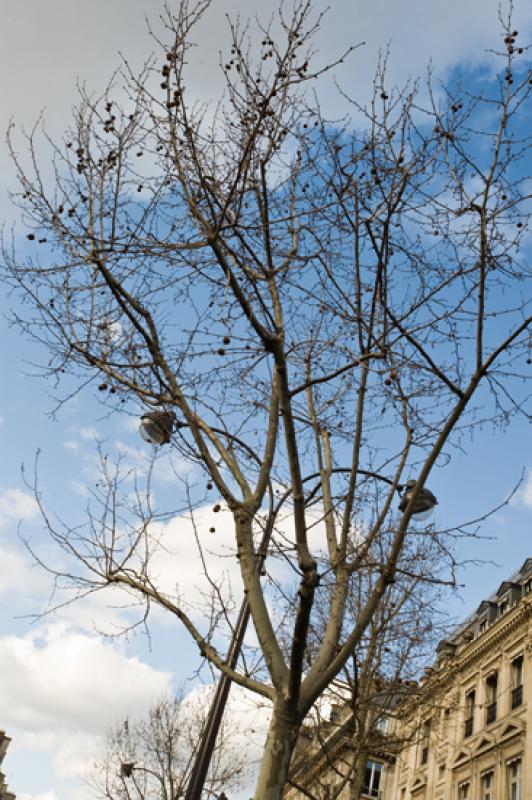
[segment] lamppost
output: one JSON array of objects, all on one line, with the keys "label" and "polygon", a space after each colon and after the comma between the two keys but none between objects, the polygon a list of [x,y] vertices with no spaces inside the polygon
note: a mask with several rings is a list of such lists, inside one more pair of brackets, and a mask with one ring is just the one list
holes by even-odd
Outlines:
[{"label": "lamppost", "polygon": [[[200,800],[231,685],[231,679],[223,672],[219,680],[191,773],[184,800]],[[142,415],[139,431],[145,441],[157,445],[168,443],[176,423],[174,412],[154,411]],[[232,669],[236,668],[250,615],[249,603],[245,596],[239,613],[225,663]],[[423,487],[419,491],[412,510],[412,517],[417,521],[425,521],[431,516],[438,501],[431,491]],[[260,574],[263,568],[273,527],[271,520],[264,531],[256,558],[255,569]],[[417,482],[409,479],[404,486],[398,486],[397,490],[401,495],[399,510],[404,512],[411,498]],[[391,480],[377,474],[360,470],[360,472],[383,481],[390,485],[394,484]]]}]

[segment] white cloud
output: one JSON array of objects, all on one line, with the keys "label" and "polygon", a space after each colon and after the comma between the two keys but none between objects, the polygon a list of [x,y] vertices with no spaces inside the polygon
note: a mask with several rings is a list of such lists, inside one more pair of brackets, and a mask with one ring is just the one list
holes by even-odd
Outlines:
[{"label": "white cloud", "polygon": [[[53,578],[46,570],[35,562],[30,552],[22,546],[12,548],[0,544],[0,562],[2,566],[0,573],[0,596],[9,596],[10,617],[41,614],[50,607],[54,607],[66,602],[74,596],[72,588],[56,588],[52,596]],[[97,630],[113,633],[123,630],[139,617],[138,609],[132,608],[134,600],[124,588],[112,586],[101,592],[95,592],[79,601],[74,601],[61,608],[61,619],[78,629],[93,633]],[[39,547],[39,556],[45,564],[50,564],[57,570],[66,570],[64,559],[53,543],[48,542]]]},{"label": "white cloud", "polygon": [[532,469],[530,469],[527,474],[524,485],[518,494],[518,498],[520,503],[526,507],[532,510]]},{"label": "white cloud", "polygon": [[79,443],[78,443],[74,441],[66,441],[64,442],[63,443],[63,447],[68,450],[75,452],[79,451]]},{"label": "white cloud", "polygon": [[196,466],[186,461],[185,459],[176,457],[174,453],[167,451],[158,457],[155,463],[153,472],[155,480],[166,484],[175,482],[178,477],[185,475],[191,477],[193,473],[197,471]]},{"label": "white cloud", "polygon": [[[237,610],[243,596],[240,568],[237,558],[233,518],[224,503],[214,498],[212,505],[201,507],[194,512],[194,524],[190,516],[175,517],[165,524],[155,523],[150,528],[154,550],[150,562],[150,578],[158,588],[172,597],[179,596],[181,606],[197,621],[204,619],[204,613],[209,611],[209,604],[206,597],[212,594],[214,583],[227,604]],[[295,581],[297,575],[291,568],[286,559],[270,557],[266,563],[267,574],[286,587]],[[317,507],[308,513],[309,522],[316,523],[309,529],[309,541],[314,553],[323,548],[325,539],[320,509]],[[282,534],[284,541],[294,541],[293,516],[289,510],[277,525],[277,534]],[[156,611],[158,621],[169,622],[174,619],[166,612]],[[254,634],[250,625],[248,643],[254,639]],[[220,505],[220,512],[212,510],[216,505]],[[277,613],[272,605],[272,613]]]},{"label": "white cloud", "polygon": [[[12,738],[9,753],[8,775],[10,787],[15,790],[19,799],[38,800],[90,800],[94,795],[84,783],[92,775],[94,762],[104,744],[105,733],[127,715],[146,712],[153,701],[170,691],[171,675],[127,654],[124,643],[103,641],[101,637],[81,632],[69,623],[44,624],[22,636],[0,636],[0,706],[2,710],[2,724]],[[32,765],[28,775],[20,774],[20,765]],[[84,604],[75,604],[68,609],[82,608]],[[44,790],[53,785],[53,791]]]},{"label": "white cloud", "polygon": [[87,440],[93,440],[98,439],[99,434],[97,430],[93,427],[83,427],[79,429],[79,434],[82,439]]},{"label": "white cloud", "polygon": [[[68,735],[61,731],[44,731],[38,734],[22,732],[14,737],[10,749],[10,755],[24,758],[31,764],[36,751],[43,751],[53,767],[55,792],[47,792],[38,795],[16,793],[19,800],[92,800],[94,793],[90,788],[94,772],[94,764],[105,749],[105,724],[103,720],[101,731],[97,734],[69,730]],[[240,687],[234,684],[230,691],[223,722],[225,746],[222,761],[244,763],[243,784],[240,791],[231,791],[232,800],[248,800],[253,789],[267,732],[271,712],[269,703]],[[210,705],[216,685],[210,684],[195,687],[183,700],[185,713],[196,718],[200,712],[205,714]],[[147,708],[135,708],[129,718],[139,718]],[[63,786],[77,787],[65,792]]]},{"label": "white cloud", "polygon": [[48,749],[52,747],[55,741],[55,734],[52,730],[45,732],[40,731],[37,733],[27,732],[25,731],[19,732],[10,748],[11,753],[14,746],[29,752],[36,752]]},{"label": "white cloud", "polygon": [[[111,636],[121,633],[141,618],[144,610],[144,606],[139,610],[140,597],[131,595],[125,588],[117,586],[109,586],[102,590],[68,604],[60,609],[60,618],[76,628],[92,634],[96,632]],[[73,596],[67,587],[63,593],[64,598]],[[55,600],[60,599],[57,594]]]},{"label": "white cloud", "polygon": [[59,778],[64,779],[75,778],[79,782],[83,780],[88,780],[94,771],[94,763],[102,743],[105,731],[101,730],[101,735],[72,734],[57,741],[53,756],[53,767]]},{"label": "white cloud", "polygon": [[17,800],[58,800],[58,798],[53,790],[42,794],[34,795],[26,793],[17,794]]},{"label": "white cloud", "polygon": [[28,493],[15,488],[7,488],[0,491],[0,528],[16,523],[21,520],[29,521],[35,518],[39,513],[37,504],[34,498]]},{"label": "white cloud", "polygon": [[120,418],[120,428],[125,432],[134,434],[139,435],[138,431],[139,427],[139,416],[135,415],[128,415]]},{"label": "white cloud", "polygon": [[64,735],[68,733],[101,734],[104,727],[133,709],[146,709],[154,698],[168,690],[171,677],[169,673],[156,670],[135,657],[127,656],[121,647],[103,641],[98,637],[79,632],[64,624],[49,624],[22,636],[11,635],[0,638],[0,706],[3,710],[3,725],[17,727],[28,733],[53,732]]},{"label": "white cloud", "polygon": [[[135,71],[152,50],[153,43],[147,34],[144,18],[147,9],[154,27],[158,30],[159,3],[154,8],[144,0],[94,0],[89,4],[77,0],[67,4],[43,3],[39,0],[11,4],[9,18],[0,31],[0,56],[5,73],[13,62],[18,64],[16,79],[6,84],[3,106],[6,115],[0,122],[5,131],[10,116],[31,127],[41,109],[45,108],[52,134],[65,127],[76,95],[75,87],[76,77],[87,82],[89,91],[102,91],[119,62],[118,51],[124,52]],[[335,0],[323,21],[321,34],[316,41],[316,65],[327,64],[353,43],[366,42],[338,70],[342,85],[362,102],[370,89],[378,50],[391,44],[390,80],[400,85],[410,76],[422,74],[431,59],[437,73],[448,71],[458,63],[476,66],[486,61],[486,50],[499,44],[498,0],[448,0],[444,3],[424,0],[356,0]],[[274,16],[275,4],[265,4],[255,0],[227,0],[212,5],[191,38],[201,46],[190,52],[187,88],[192,100],[218,96],[222,83],[218,62],[220,49],[227,52],[228,38],[225,14],[253,19],[256,12],[265,21]],[[515,23],[524,42],[532,24],[532,8],[528,0],[516,0]],[[0,160],[9,186],[13,186],[13,173],[4,148],[0,153]],[[331,91],[323,91],[328,111],[336,112]],[[18,57],[21,42],[28,42],[22,63]],[[317,1],[316,13],[327,4]],[[99,58],[95,61],[92,55],[96,46]]]},{"label": "white cloud", "polygon": [[89,488],[86,483],[73,479],[68,482],[74,492],[82,497],[88,497],[89,493]]},{"label": "white cloud", "polygon": [[[42,568],[33,565],[31,556],[27,551],[0,546],[0,563],[2,567],[0,571],[0,594],[8,593],[12,601],[19,597],[25,601],[38,597],[42,598],[49,590],[50,580]],[[15,603],[11,602],[13,608]]]},{"label": "white cloud", "polygon": [[[114,445],[122,460],[122,470],[131,469],[131,479],[141,476],[146,476],[152,464],[153,452],[152,447],[145,445],[133,446],[121,440],[117,440]],[[191,472],[196,468],[184,459],[178,457],[171,451],[167,449],[157,452],[153,465],[152,475],[154,480],[163,483],[172,483],[177,477]]]},{"label": "white cloud", "polygon": [[[151,560],[151,578],[162,590],[171,595],[178,595],[185,603],[187,608],[201,607],[203,594],[209,591],[210,587],[204,572],[200,552],[201,548],[210,577],[219,587],[225,597],[229,598],[232,587],[239,587],[239,569],[235,554],[234,530],[231,516],[223,506],[221,512],[215,513],[210,506],[198,509],[194,515],[195,528],[191,517],[175,517],[165,524],[157,523],[151,526],[152,538],[160,544]],[[209,531],[214,527],[215,533]]]}]

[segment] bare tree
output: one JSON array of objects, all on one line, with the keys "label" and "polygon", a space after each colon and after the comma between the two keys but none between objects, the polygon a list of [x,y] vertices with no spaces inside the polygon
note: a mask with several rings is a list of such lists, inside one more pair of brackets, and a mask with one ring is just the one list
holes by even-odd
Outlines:
[{"label": "bare tree", "polygon": [[[421,577],[411,577],[402,574],[388,588],[383,602],[373,617],[353,654],[327,691],[327,709],[332,705],[330,715],[324,717],[317,706],[305,723],[305,729],[297,748],[288,782],[296,791],[287,797],[305,796],[315,800],[333,800],[340,797],[358,800],[367,794],[366,771],[368,761],[377,757],[393,763],[397,754],[410,740],[406,739],[404,731],[399,732],[396,721],[403,705],[420,697],[421,689],[418,682],[422,668],[433,654],[434,647],[449,623],[437,610],[442,600],[442,586],[424,583],[423,591],[419,592]],[[373,583],[380,577],[369,569],[360,581],[357,595],[350,596],[346,608],[346,625],[350,627],[357,618]],[[431,576],[430,563],[434,553],[423,536],[418,542],[419,547],[409,555],[418,575]]]},{"label": "bare tree", "polygon": [[[105,755],[95,766],[95,774],[92,783],[98,797],[110,800],[175,800],[184,797],[189,780],[195,752],[207,715],[207,698],[193,706],[179,697],[163,698],[154,703],[145,717],[134,719],[127,718],[109,734]],[[206,788],[208,797],[218,797],[221,791],[237,788],[245,770],[245,755],[231,745],[231,738],[236,731],[234,725],[225,724],[214,752]]]},{"label": "bare tree", "polygon": [[[56,174],[46,180],[37,128],[27,136],[30,166],[11,144],[22,190],[13,198],[21,207],[35,255],[22,258],[4,241],[5,278],[22,293],[26,306],[16,320],[49,351],[48,373],[80,388],[94,381],[109,407],[165,410],[176,414],[171,446],[203,471],[221,499],[212,508],[234,524],[234,548],[263,660],[251,669],[228,666],[214,635],[232,619],[221,606],[213,616],[219,626],[197,623],[177,592],[163,591],[151,566],[157,540],[150,534],[153,509],[136,503],[118,510],[112,487],[98,523],[64,530],[49,521],[52,534],[77,565],[67,577],[83,592],[119,585],[175,614],[213,666],[272,703],[272,717],[255,795],[260,800],[280,798],[302,719],[351,658],[401,570],[411,542],[430,536],[439,550],[438,578],[453,583],[453,566],[445,531],[413,526],[411,518],[433,469],[447,462],[464,432],[490,422],[504,426],[515,413],[526,413],[525,366],[529,346],[530,308],[520,289],[530,270],[521,252],[528,226],[530,136],[518,117],[532,90],[511,18],[501,19],[504,35],[497,88],[485,96],[449,89],[431,93],[424,109],[416,85],[397,90],[381,68],[368,107],[343,93],[355,116],[340,123],[324,119],[308,88],[325,72],[313,48],[321,20],[303,0],[255,32],[233,25],[231,50],[221,58],[226,92],[215,109],[194,102],[184,89],[193,29],[211,2],[181,2],[165,11],[166,40],[139,76],[124,68],[126,100],[119,102],[118,79],[98,98],[83,89],[71,128],[61,142],[48,141]],[[266,526],[271,533],[268,563],[275,554],[294,576],[282,587],[286,611],[273,604],[257,563],[257,533]],[[328,602],[326,628],[310,665],[304,660],[319,594]],[[356,618],[346,627],[346,605],[359,586],[367,587]],[[190,486],[190,515],[204,500],[203,487]],[[395,497],[408,478],[414,481],[398,516]],[[368,586],[362,576],[369,565],[379,577]],[[325,532],[317,537],[317,516]]]}]

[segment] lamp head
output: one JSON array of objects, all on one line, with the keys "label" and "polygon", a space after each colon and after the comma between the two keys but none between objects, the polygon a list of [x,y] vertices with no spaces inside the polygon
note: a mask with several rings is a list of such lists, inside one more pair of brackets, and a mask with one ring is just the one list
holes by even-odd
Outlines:
[{"label": "lamp head", "polygon": [[[438,503],[437,499],[429,489],[423,487],[419,492],[412,511],[412,518],[416,521],[426,521],[432,516],[435,507]],[[405,511],[412,496],[414,488],[417,482],[414,480],[408,480],[405,487],[399,506],[401,512]]]},{"label": "lamp head", "polygon": [[173,412],[161,411],[147,412],[141,416],[139,427],[139,432],[141,436],[146,442],[156,445],[161,445],[169,443],[175,426],[175,415]]}]

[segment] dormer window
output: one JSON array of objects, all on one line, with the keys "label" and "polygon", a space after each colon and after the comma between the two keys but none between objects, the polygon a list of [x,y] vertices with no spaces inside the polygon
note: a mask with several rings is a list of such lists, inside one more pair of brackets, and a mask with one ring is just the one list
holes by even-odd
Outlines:
[{"label": "dormer window", "polygon": [[488,620],[484,619],[479,622],[478,629],[478,635],[481,635],[487,628],[487,621]]},{"label": "dormer window", "polygon": [[523,592],[524,594],[528,594],[532,589],[532,578],[529,578],[524,584],[523,588]]},{"label": "dormer window", "polygon": [[515,605],[522,598],[522,586],[521,584],[509,581],[504,581],[500,586],[497,592],[498,603],[499,607],[499,615],[501,615]]}]

